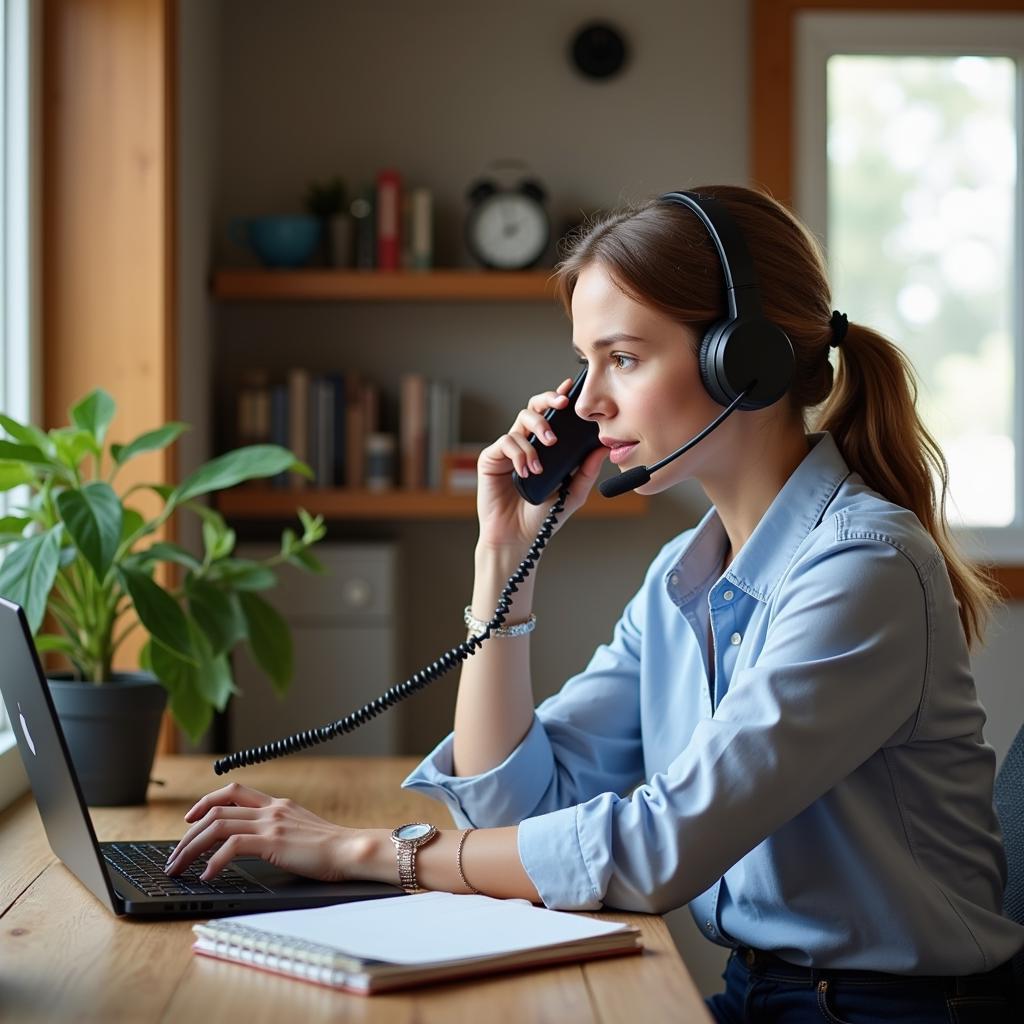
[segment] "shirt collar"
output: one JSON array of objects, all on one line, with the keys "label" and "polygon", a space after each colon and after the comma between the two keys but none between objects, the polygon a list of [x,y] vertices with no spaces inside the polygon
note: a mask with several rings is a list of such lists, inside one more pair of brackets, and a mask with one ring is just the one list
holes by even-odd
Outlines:
[{"label": "shirt collar", "polygon": [[[821,520],[823,512],[850,471],[830,433],[808,434],[810,450],[776,496],[724,575],[735,585],[762,602],[767,601],[800,545]],[[690,540],[676,564],[668,573],[676,572],[678,601],[684,603],[703,591],[709,580],[719,577],[728,539],[716,509],[712,506],[694,530]]]}]

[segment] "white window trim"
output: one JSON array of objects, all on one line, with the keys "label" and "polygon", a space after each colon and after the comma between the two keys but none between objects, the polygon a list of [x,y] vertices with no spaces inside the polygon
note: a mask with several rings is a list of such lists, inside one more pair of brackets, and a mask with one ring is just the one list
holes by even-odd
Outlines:
[{"label": "white window trim", "polygon": [[[1024,15],[966,15],[939,13],[902,14],[805,11],[797,14],[796,29],[794,139],[795,209],[821,242],[827,245],[827,157],[826,62],[835,54],[902,54],[1004,56],[1017,60],[1017,181],[1014,259],[1019,271],[1024,265],[1024,48]],[[957,529],[955,533],[967,556],[1001,565],[1024,565],[1024,299],[1015,288],[1013,318],[1015,348],[1014,368],[1015,522],[1008,527]]]},{"label": "white window trim", "polygon": [[[40,406],[41,375],[39,371],[37,242],[39,219],[38,173],[38,80],[41,5],[25,0],[6,0],[0,7],[0,42],[3,58],[0,98],[4,136],[0,172],[0,288],[3,300],[0,304],[1,356],[5,361],[0,408],[15,419],[35,421]],[[0,810],[29,788],[10,722],[11,728],[0,734]],[[0,512],[7,503],[0,499]]]}]

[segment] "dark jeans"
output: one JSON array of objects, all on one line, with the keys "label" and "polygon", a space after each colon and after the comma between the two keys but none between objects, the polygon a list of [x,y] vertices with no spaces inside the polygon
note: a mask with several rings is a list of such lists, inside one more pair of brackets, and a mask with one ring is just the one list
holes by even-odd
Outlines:
[{"label": "dark jeans", "polygon": [[706,1000],[709,1010],[718,1024],[804,1024],[808,1022],[835,1024],[862,1024],[897,1021],[903,1024],[1011,1024],[1018,1019],[1011,1009],[1013,979],[1008,964],[988,974],[957,978],[916,977],[847,970],[818,970],[790,965],[768,954],[742,949],[731,954],[724,975],[726,990]]}]

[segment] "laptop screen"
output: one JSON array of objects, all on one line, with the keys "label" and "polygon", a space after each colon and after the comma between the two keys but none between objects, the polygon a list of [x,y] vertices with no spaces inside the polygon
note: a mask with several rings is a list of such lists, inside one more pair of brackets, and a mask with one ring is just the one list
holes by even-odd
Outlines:
[{"label": "laptop screen", "polygon": [[98,853],[96,837],[84,803],[67,747],[24,614],[21,607],[0,597],[0,689],[51,848],[54,852],[93,893],[113,911],[115,903],[109,880]]}]

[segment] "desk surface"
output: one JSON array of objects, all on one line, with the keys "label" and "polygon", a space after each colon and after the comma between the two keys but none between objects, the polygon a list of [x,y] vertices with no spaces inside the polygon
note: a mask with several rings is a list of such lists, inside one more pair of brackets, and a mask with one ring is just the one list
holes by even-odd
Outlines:
[{"label": "desk surface", "polygon": [[[0,1019],[15,1021],[243,1021],[252,1024],[348,1019],[390,1022],[535,1022],[709,1021],[703,1004],[660,916],[612,913],[606,916],[639,926],[646,949],[642,955],[523,972],[370,997],[355,996],[191,954],[191,921],[162,921],[151,924],[114,918],[51,853],[32,798],[26,796],[0,817]],[[389,827],[404,820],[441,820],[446,816],[437,803],[399,788],[399,782],[415,764],[414,759],[293,758],[236,772],[238,779],[276,795],[289,796],[329,819],[355,826]],[[142,807],[93,809],[92,816],[100,840],[177,838],[183,830],[183,814],[199,795],[219,785],[207,758],[169,756],[158,759],[153,775],[166,784],[150,786],[150,802]]]}]

